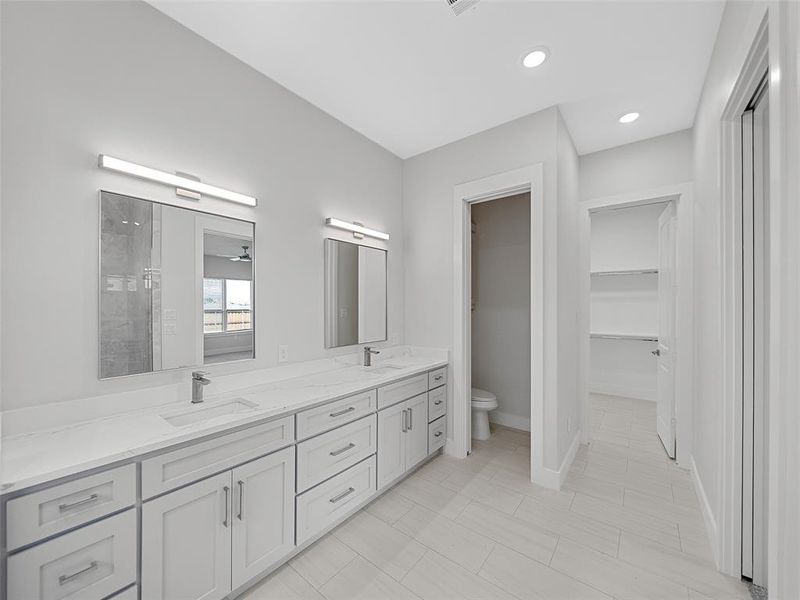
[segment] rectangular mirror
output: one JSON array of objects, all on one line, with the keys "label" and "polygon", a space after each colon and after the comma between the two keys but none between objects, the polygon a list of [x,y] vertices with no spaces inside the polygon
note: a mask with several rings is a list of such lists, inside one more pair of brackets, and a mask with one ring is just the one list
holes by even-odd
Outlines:
[{"label": "rectangular mirror", "polygon": [[327,348],[383,341],[387,340],[387,251],[380,249],[332,239],[325,239],[325,344]]},{"label": "rectangular mirror", "polygon": [[103,191],[100,195],[99,375],[106,378],[254,358],[254,223]]}]

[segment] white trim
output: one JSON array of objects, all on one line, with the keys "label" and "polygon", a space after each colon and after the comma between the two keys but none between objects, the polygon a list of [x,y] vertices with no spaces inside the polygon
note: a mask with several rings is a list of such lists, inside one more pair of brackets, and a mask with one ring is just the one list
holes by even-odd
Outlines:
[{"label": "white trim", "polygon": [[552,489],[561,489],[580,446],[583,436],[580,430],[575,434],[568,450],[564,458],[559,466],[558,470],[544,468],[539,484]]},{"label": "white trim", "polygon": [[691,469],[690,470],[696,494],[699,501],[707,535],[715,562],[719,565],[719,559],[720,551],[718,529],[711,506],[696,467],[694,456],[690,456]]},{"label": "white trim", "polygon": [[607,395],[638,399],[653,402],[657,401],[657,391],[650,388],[642,387],[634,387],[622,384],[605,383],[589,382],[589,393]]},{"label": "white trim", "polygon": [[530,432],[531,424],[531,419],[526,417],[495,410],[489,412],[489,422],[515,429]]},{"label": "white trim", "polygon": [[589,420],[590,354],[589,292],[590,288],[590,212],[609,207],[634,206],[658,202],[675,202],[677,209],[677,255],[676,344],[675,378],[676,382],[676,463],[687,468],[692,454],[692,427],[694,334],[693,227],[694,216],[693,185],[690,181],[668,186],[587,200],[579,204],[579,265],[581,272],[579,295],[579,368],[580,416],[583,429],[583,442],[587,444],[589,434],[587,424]]},{"label": "white trim", "polygon": [[[740,118],[767,68],[767,29],[765,20],[756,29],[751,48],[743,63],[742,70],[729,98],[721,119],[721,213],[720,220],[723,305],[722,316],[722,437],[720,481],[720,510],[717,520],[716,539],[713,546],[718,550],[715,556],[719,570],[729,575],[739,577],[742,571],[742,475],[742,304],[741,300],[742,280],[741,243],[741,139]],[[770,134],[776,129],[774,120],[770,126]]]},{"label": "white trim", "polygon": [[[445,453],[461,458],[466,457],[471,447],[471,368],[470,293],[471,259],[468,242],[471,229],[469,205],[530,191],[531,313],[531,481],[555,488],[544,466],[544,412],[545,384],[554,389],[556,373],[546,375],[544,363],[544,343],[547,327],[555,327],[556,317],[545,320],[545,245],[543,165],[539,163],[454,186],[453,196],[453,318],[452,393],[453,437],[446,442]],[[548,305],[554,312],[557,308],[557,302],[551,301]],[[557,293],[554,284],[548,291],[549,295]],[[547,256],[556,257],[555,248]],[[557,243],[555,236],[550,236],[551,243]]]}]

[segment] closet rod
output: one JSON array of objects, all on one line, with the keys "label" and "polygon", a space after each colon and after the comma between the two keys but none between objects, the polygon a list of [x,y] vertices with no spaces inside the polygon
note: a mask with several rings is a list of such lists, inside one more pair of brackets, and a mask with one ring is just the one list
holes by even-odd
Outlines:
[{"label": "closet rod", "polygon": [[649,342],[658,342],[658,337],[624,334],[614,334],[592,333],[589,336],[594,339],[626,340]]},{"label": "closet rod", "polygon": [[658,274],[659,270],[657,269],[635,269],[631,270],[626,270],[604,271],[592,271],[591,274],[593,276],[603,276],[626,275],[654,274]]}]

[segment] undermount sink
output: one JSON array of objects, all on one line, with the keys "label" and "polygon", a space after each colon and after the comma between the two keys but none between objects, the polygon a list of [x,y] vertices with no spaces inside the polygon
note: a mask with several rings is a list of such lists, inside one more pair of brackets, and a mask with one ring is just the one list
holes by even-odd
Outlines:
[{"label": "undermount sink", "polygon": [[256,409],[258,405],[254,403],[240,398],[236,398],[205,406],[201,404],[178,412],[165,413],[158,415],[163,419],[173,426],[178,427],[207,421],[217,417],[250,412]]},{"label": "undermount sink", "polygon": [[391,373],[395,371],[404,368],[399,366],[393,365],[381,365],[383,366],[367,367],[363,367],[363,369],[371,373],[378,375],[383,375]]}]

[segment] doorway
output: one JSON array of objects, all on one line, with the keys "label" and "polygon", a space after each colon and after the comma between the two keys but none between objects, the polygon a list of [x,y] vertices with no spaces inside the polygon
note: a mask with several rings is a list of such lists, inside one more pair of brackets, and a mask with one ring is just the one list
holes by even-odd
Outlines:
[{"label": "doorway", "polygon": [[508,435],[507,429],[530,432],[530,192],[524,192],[516,195],[470,204],[471,228],[471,385],[471,415],[473,444],[480,441],[490,444],[494,434]]}]

